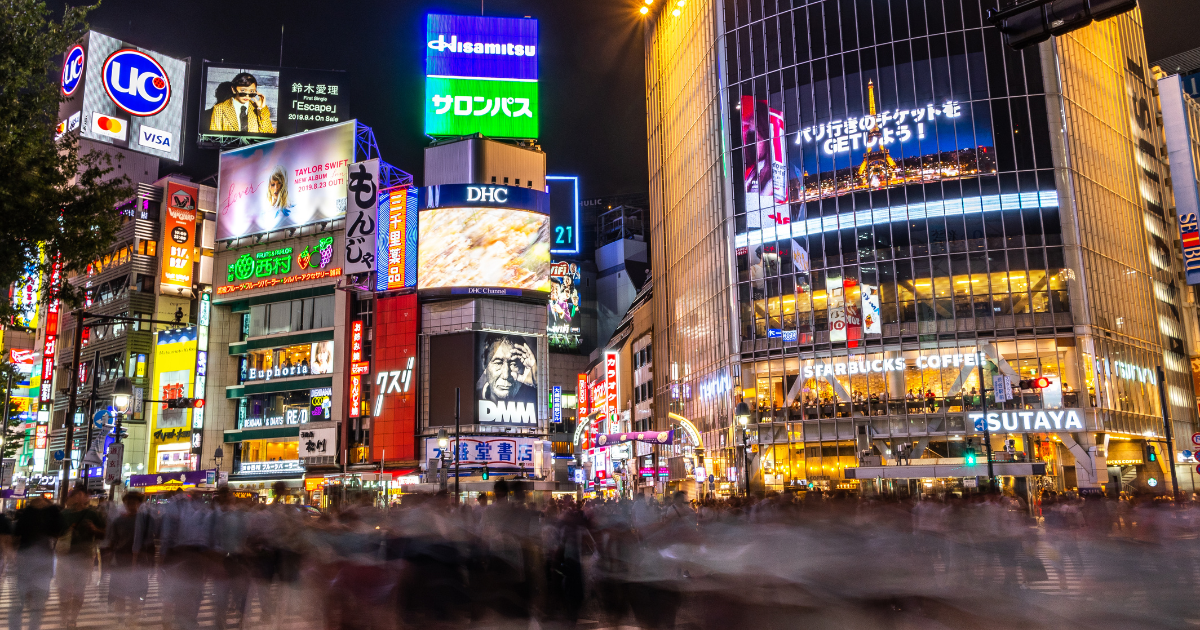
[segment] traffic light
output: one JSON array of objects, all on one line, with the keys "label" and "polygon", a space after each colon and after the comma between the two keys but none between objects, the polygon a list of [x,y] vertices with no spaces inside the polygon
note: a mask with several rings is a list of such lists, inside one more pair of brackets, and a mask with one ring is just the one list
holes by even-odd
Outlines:
[{"label": "traffic light", "polygon": [[485,481],[489,480],[490,474],[488,467],[485,464],[482,470],[482,480]]},{"label": "traffic light", "polygon": [[1093,21],[1103,20],[1132,10],[1137,7],[1137,0],[1028,0],[1000,11],[988,10],[988,21],[1004,34],[1005,43],[1010,47],[1018,50],[1046,41],[1052,36],[1061,35],[1085,27]]},{"label": "traffic light", "polygon": [[977,456],[975,450],[973,446],[969,446],[964,450],[965,464],[968,468],[977,465]]},{"label": "traffic light", "polygon": [[1146,463],[1152,463],[1157,462],[1157,456],[1156,447],[1153,445],[1146,445]]},{"label": "traffic light", "polygon": [[1019,381],[1019,385],[1020,389],[1025,390],[1041,389],[1049,387],[1051,385],[1051,381],[1048,377],[1040,376],[1032,379],[1024,379]]},{"label": "traffic light", "polygon": [[204,407],[205,399],[191,398],[172,398],[165,401],[169,409],[179,409],[194,408],[199,409]]}]

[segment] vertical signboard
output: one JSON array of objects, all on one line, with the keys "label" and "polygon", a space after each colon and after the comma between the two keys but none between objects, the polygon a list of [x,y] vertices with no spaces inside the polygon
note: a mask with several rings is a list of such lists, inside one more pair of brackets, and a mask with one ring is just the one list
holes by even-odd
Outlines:
[{"label": "vertical signboard", "polygon": [[550,289],[547,334],[551,347],[563,349],[575,349],[581,344],[581,332],[580,295],[581,275],[578,265],[573,262],[564,261],[550,264]]},{"label": "vertical signboard", "polygon": [[185,185],[174,181],[169,181],[161,222],[163,231],[160,243],[166,247],[161,258],[160,292],[173,294],[186,293],[191,294],[195,245],[195,233],[197,221],[197,206],[199,191],[197,187]]},{"label": "vertical signboard", "polygon": [[581,236],[579,232],[580,214],[580,201],[579,178],[574,176],[547,175],[547,192],[550,198],[551,254],[578,254],[580,250]]},{"label": "vertical signboard", "polygon": [[537,138],[540,113],[538,83],[538,21],[531,19],[429,14],[427,21],[425,133],[431,136],[458,136],[480,133],[486,136],[505,138]]},{"label": "vertical signboard", "polygon": [[362,376],[355,367],[362,361],[363,345],[363,332],[364,326],[361,320],[352,321],[351,330],[351,362],[349,396],[349,417],[359,417],[361,413],[362,387],[361,382]]},{"label": "vertical signboard", "polygon": [[843,280],[840,274],[830,271],[826,277],[826,287],[828,307],[829,329],[829,341],[834,342],[843,342],[847,340],[845,304]]},{"label": "vertical signboard", "polygon": [[618,406],[618,353],[614,351],[607,351],[605,354],[605,391],[606,398],[605,407],[605,411],[614,421]]},{"label": "vertical signboard", "polygon": [[388,190],[380,196],[376,235],[376,258],[380,272],[377,276],[376,289],[382,291],[416,287],[417,265],[418,206],[416,190],[408,186]]},{"label": "vertical signboard", "polygon": [[1200,284],[1200,184],[1192,139],[1200,130],[1192,129],[1192,122],[1197,120],[1200,107],[1185,91],[1178,74],[1158,79],[1158,85],[1162,108],[1164,133],[1171,167],[1175,206],[1175,218],[1181,242],[1186,282],[1190,285]]},{"label": "vertical signboard", "polygon": [[[191,398],[197,359],[197,330],[194,326],[182,329],[165,330],[157,332],[152,385],[154,399],[164,401],[175,398]],[[166,403],[155,403],[149,407],[153,412],[150,438],[151,450],[151,472],[176,472],[189,470],[191,466],[191,426],[188,408],[169,408]]]},{"label": "vertical signboard", "polygon": [[[208,355],[207,349],[209,328],[211,316],[211,305],[212,293],[207,290],[200,295],[197,318],[197,345],[194,378],[194,397],[201,400],[198,406],[194,406],[192,421],[192,451],[194,459],[199,457],[201,451],[205,412],[203,399],[205,399]],[[195,460],[192,467],[196,469]]]},{"label": "vertical signboard", "polygon": [[862,315],[862,329],[864,334],[881,334],[881,314],[880,309],[879,286],[864,284],[861,287]]},{"label": "vertical signboard", "polygon": [[577,381],[576,395],[577,403],[577,423],[582,423],[589,413],[589,403],[587,374],[577,374]]},{"label": "vertical signboard", "polygon": [[742,96],[740,106],[742,139],[745,145],[744,154],[744,186],[747,210],[758,210],[786,204],[788,199],[786,162],[784,144],[785,126],[782,112],[769,106],[766,101],[755,101],[754,96]]},{"label": "vertical signboard", "polygon": [[[372,393],[377,402],[372,406],[371,444],[372,458],[380,462],[386,456],[395,460],[413,460],[417,458],[415,435],[417,418],[417,398],[420,390],[416,380],[416,360],[419,326],[419,311],[416,294],[410,294],[381,298],[377,300],[373,361],[377,374]],[[470,393],[463,391],[463,411],[469,414],[468,403]],[[454,358],[465,363],[465,357]]]},{"label": "vertical signboard", "polygon": [[376,217],[379,201],[378,189],[379,175],[379,159],[374,159],[350,165],[347,202],[345,274],[367,273],[375,270],[376,228]]},{"label": "vertical signboard", "polygon": [[551,421],[556,424],[562,424],[562,387],[558,385],[555,385],[552,390],[551,404],[552,408],[552,416]]}]

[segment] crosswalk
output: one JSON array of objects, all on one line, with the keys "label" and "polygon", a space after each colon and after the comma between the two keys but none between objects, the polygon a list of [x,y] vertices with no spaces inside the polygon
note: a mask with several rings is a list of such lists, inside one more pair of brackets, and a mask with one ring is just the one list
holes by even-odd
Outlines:
[{"label": "crosswalk", "polygon": [[[94,578],[89,581],[84,604],[74,628],[118,628],[118,616],[107,601],[107,573],[96,580],[97,573],[93,573]],[[252,601],[243,628],[277,628],[281,630],[316,630],[323,627],[321,617],[308,614],[288,615],[281,619],[266,623],[260,604],[252,595]],[[147,599],[136,619],[123,624],[123,628],[141,628],[163,627],[163,602],[160,596],[157,576],[152,572]],[[52,584],[41,626],[43,630],[56,630],[67,627],[62,616],[57,586]],[[15,577],[7,573],[0,582],[0,627],[8,623],[8,617],[17,597]],[[204,599],[196,621],[199,628],[213,628],[217,626],[211,593],[207,593]],[[29,617],[27,610],[23,627],[28,627]]]}]

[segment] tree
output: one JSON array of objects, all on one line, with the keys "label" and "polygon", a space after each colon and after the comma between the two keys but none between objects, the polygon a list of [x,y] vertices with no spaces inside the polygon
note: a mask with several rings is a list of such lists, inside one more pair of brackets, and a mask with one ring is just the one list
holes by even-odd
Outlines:
[{"label": "tree", "polygon": [[[0,389],[0,434],[3,444],[0,448],[0,458],[10,458],[20,451],[23,445],[24,431],[20,428],[23,422],[19,415],[19,408],[10,390],[8,395],[9,405],[7,412],[7,422],[4,422],[2,408],[4,397],[4,389]],[[5,360],[0,363],[0,384],[7,388],[11,385],[14,389],[26,377],[9,361]]]},{"label": "tree", "polygon": [[[47,279],[56,259],[62,262],[62,277],[84,271],[88,264],[108,251],[123,220],[115,205],[134,194],[127,177],[114,175],[113,157],[97,150],[80,155],[77,134],[67,133],[54,139],[60,105],[64,100],[60,87],[62,55],[87,29],[85,18],[97,5],[65,8],[61,21],[54,21],[44,2],[33,0],[0,0],[0,174],[0,253],[0,287],[8,287],[22,278],[28,266],[37,266]],[[58,298],[73,306],[79,301],[79,292],[63,280],[55,288],[45,281],[43,298]],[[10,300],[0,300],[0,321],[6,321],[14,314]]]}]

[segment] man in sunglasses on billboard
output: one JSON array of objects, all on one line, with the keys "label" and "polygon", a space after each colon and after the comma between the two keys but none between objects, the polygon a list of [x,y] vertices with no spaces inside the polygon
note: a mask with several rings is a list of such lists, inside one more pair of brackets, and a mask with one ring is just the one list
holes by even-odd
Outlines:
[{"label": "man in sunglasses on billboard", "polygon": [[271,120],[270,110],[266,103],[265,96],[257,91],[257,79],[251,74],[243,72],[236,75],[231,81],[232,97],[220,102],[213,107],[210,128],[210,132],[233,132],[267,134],[275,134],[275,129]]}]

